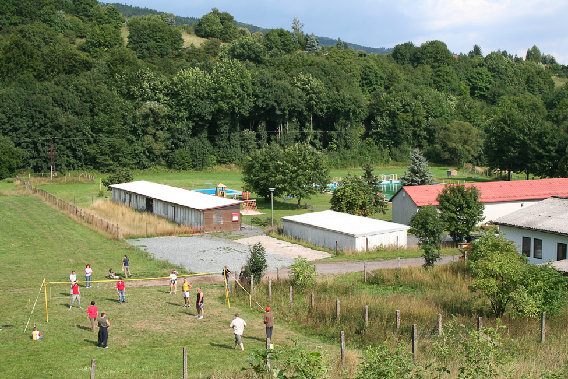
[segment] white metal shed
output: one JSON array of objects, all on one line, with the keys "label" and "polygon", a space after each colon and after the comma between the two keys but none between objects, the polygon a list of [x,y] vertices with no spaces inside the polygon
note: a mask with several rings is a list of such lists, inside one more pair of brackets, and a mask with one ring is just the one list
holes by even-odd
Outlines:
[{"label": "white metal shed", "polygon": [[381,246],[407,247],[407,234],[408,226],[376,219],[327,210],[320,212],[308,213],[300,215],[282,217],[284,234],[302,240],[309,242],[315,245],[331,249],[338,249],[344,251],[367,251]]}]

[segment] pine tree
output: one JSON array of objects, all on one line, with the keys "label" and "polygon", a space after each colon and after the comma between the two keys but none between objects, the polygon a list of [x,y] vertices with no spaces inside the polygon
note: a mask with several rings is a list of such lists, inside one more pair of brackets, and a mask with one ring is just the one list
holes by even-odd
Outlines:
[{"label": "pine tree", "polygon": [[321,49],[319,42],[317,38],[314,34],[308,35],[307,38],[305,52],[312,53],[317,51]]},{"label": "pine tree", "polygon": [[410,155],[410,163],[407,170],[401,178],[401,183],[403,186],[412,185],[426,185],[434,183],[434,179],[430,169],[427,161],[418,149],[414,149]]}]

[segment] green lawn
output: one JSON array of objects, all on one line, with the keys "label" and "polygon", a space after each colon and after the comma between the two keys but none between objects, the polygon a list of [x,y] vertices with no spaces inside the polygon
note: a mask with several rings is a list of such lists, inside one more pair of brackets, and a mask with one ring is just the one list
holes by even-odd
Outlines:
[{"label": "green lawn", "polygon": [[[236,307],[229,310],[222,302],[222,287],[218,284],[203,285],[206,298],[205,319],[199,320],[192,316],[193,310],[183,311],[181,295],[169,295],[166,280],[163,286],[135,287],[135,282],[127,282],[127,304],[118,304],[116,292],[112,283],[96,285],[92,289],[81,288],[83,310],[76,308],[69,310],[68,283],[48,286],[49,306],[49,324],[45,319],[43,296],[41,292],[26,334],[23,330],[44,278],[48,281],[67,281],[71,270],[76,269],[80,281],[85,263],[90,263],[94,270],[93,279],[100,279],[110,266],[119,272],[122,256],[127,253],[131,259],[132,271],[136,278],[167,275],[172,265],[149,258],[147,254],[122,242],[110,240],[80,225],[46,205],[39,198],[24,196],[4,196],[0,194],[0,297],[0,325],[6,325],[0,333],[0,371],[3,377],[54,377],[69,378],[88,377],[91,359],[97,359],[97,378],[116,377],[181,377],[181,355],[183,345],[189,348],[190,377],[238,377],[241,368],[246,366],[250,350],[263,347],[262,311]],[[96,335],[89,330],[85,310],[91,300],[96,301],[100,311],[106,311],[112,326],[109,330],[109,349],[95,348]],[[235,311],[240,311],[248,322],[244,340],[248,352],[243,353],[231,349],[233,338],[228,326]],[[288,338],[297,337],[297,333],[280,324],[275,330],[275,342],[278,347],[288,343]],[[301,338],[308,348],[323,344],[326,352],[335,349],[314,338]],[[29,338],[34,323],[44,335],[44,340],[32,342]],[[0,191],[7,187],[2,183]]]}]

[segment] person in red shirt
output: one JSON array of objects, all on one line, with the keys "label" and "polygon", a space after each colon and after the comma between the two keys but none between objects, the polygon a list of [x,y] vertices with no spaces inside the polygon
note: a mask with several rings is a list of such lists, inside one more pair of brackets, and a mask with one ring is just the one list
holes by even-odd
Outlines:
[{"label": "person in red shirt", "polygon": [[91,301],[91,305],[87,308],[87,314],[91,324],[92,330],[94,333],[96,330],[97,321],[98,313],[98,309],[95,305],[95,301]]},{"label": "person in red shirt", "polygon": [[81,308],[80,295],[79,287],[76,281],[72,283],[72,298],[69,310],[70,309],[72,308],[76,300],[78,303],[79,308]]},{"label": "person in red shirt", "polygon": [[119,298],[119,303],[121,303],[126,302],[125,297],[125,284],[119,276],[119,278],[117,284],[117,291]]}]

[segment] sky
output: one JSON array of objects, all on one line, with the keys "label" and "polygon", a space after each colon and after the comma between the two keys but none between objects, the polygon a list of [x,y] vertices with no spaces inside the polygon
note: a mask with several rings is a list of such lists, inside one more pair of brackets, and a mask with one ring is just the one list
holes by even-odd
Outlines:
[{"label": "sky", "polygon": [[352,0],[348,1],[328,0],[172,0],[165,1],[150,0],[110,0],[125,4],[154,9],[180,16],[200,18],[214,7],[230,13],[238,21],[266,28],[282,28],[290,30],[294,16],[303,23],[305,33],[332,38],[371,47],[390,47],[410,41],[417,45],[434,40],[440,40],[446,43],[450,51],[457,54],[469,52],[475,43],[481,47],[484,55],[499,49],[525,58],[527,48],[536,45],[543,54],[552,54],[560,64],[568,64],[568,35],[565,22],[568,11],[568,1],[564,0]]}]

